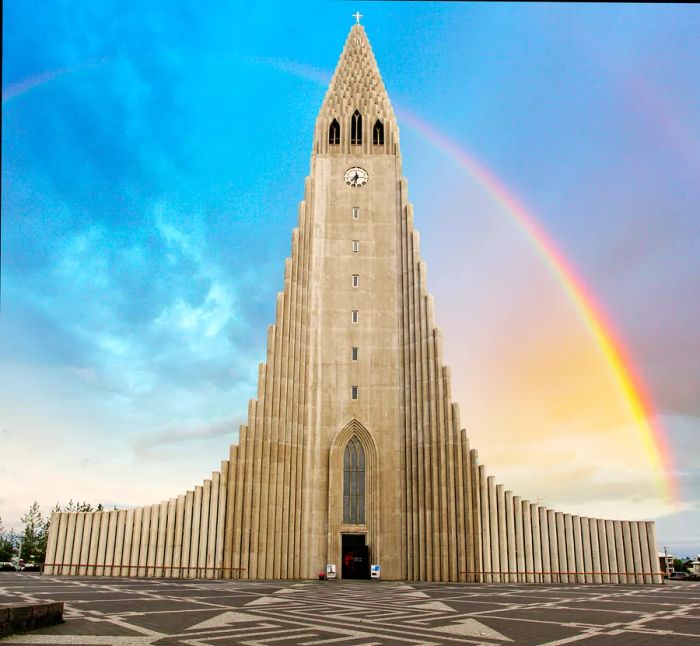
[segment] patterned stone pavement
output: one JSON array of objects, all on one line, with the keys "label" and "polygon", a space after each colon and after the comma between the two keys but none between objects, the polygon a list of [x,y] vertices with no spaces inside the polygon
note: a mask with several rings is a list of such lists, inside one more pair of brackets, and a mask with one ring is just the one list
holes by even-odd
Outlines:
[{"label": "patterned stone pavement", "polygon": [[584,586],[495,584],[483,585],[350,581],[336,582],[156,580],[148,579],[56,577],[9,573],[0,575],[0,603],[10,600],[63,600],[66,605],[64,624],[0,640],[0,644],[168,645],[214,646],[230,644],[284,646],[333,644],[343,646],[478,644],[554,645],[585,642],[591,646],[700,644],[700,583],[672,582],[663,586],[588,585]]}]

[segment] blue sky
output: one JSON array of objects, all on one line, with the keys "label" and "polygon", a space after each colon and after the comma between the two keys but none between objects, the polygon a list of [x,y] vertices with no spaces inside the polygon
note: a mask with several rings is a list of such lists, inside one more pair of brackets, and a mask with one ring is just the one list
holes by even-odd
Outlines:
[{"label": "blue sky", "polygon": [[[489,469],[515,489],[567,509],[622,516],[636,503],[641,515],[658,518],[659,540],[682,552],[700,552],[700,447],[700,85],[700,6],[404,3],[247,4],[178,2],[16,3],[4,7],[2,149],[2,307],[0,324],[0,439],[13,458],[0,463],[0,515],[8,527],[36,497],[46,508],[73,497],[123,506],[156,501],[192,487],[225,457],[254,390],[267,335],[309,163],[313,125],[329,79],[358,6],[393,104],[419,116],[483,161],[532,211],[582,275],[623,338],[669,434],[684,503],[671,515],[650,498],[633,500],[644,469],[635,469],[634,434],[585,439],[595,417],[554,422],[554,398],[574,397],[578,374],[566,373],[547,345],[555,332],[563,347],[577,334],[575,316],[531,249],[489,197],[417,132],[401,127],[402,155],[436,304],[464,422]],[[574,491],[567,462],[537,489],[517,447],[527,445],[553,465],[560,455],[605,462],[607,470],[587,471]],[[504,400],[543,426],[538,445],[531,426],[506,423],[492,412]],[[536,381],[530,369],[559,375],[555,381]],[[523,374],[540,388],[521,395]]]}]

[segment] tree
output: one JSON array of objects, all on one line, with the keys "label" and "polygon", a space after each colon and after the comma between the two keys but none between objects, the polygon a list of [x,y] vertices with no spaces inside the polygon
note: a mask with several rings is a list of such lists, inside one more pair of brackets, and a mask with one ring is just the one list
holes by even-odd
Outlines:
[{"label": "tree", "polygon": [[674,570],[675,571],[685,572],[688,570],[687,569],[683,560],[682,559],[674,558],[673,566]]},{"label": "tree", "polygon": [[18,538],[14,531],[6,532],[0,517],[0,561],[10,561],[15,555],[18,542]]},{"label": "tree", "polygon": [[22,516],[21,521],[24,526],[20,558],[26,561],[31,561],[43,563],[45,559],[46,549],[46,545],[48,534],[48,523],[44,518],[40,510],[38,502],[34,501],[26,514]]}]

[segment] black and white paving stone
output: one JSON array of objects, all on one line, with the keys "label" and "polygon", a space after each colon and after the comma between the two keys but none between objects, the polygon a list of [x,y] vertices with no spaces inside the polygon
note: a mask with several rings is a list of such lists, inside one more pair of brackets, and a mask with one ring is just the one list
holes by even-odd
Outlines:
[{"label": "black and white paving stone", "polygon": [[662,586],[587,585],[583,586],[495,584],[483,585],[357,581],[237,581],[56,577],[22,573],[1,573],[0,578],[0,602],[50,599],[65,602],[65,623],[0,640],[0,644],[75,644],[94,645],[223,646],[234,643],[249,646],[354,646],[474,644],[558,645],[582,642],[595,646],[700,644],[700,583],[672,582]]}]

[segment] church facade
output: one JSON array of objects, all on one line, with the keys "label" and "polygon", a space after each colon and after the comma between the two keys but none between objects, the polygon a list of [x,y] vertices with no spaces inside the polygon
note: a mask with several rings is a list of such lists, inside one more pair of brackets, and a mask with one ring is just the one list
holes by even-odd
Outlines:
[{"label": "church facade", "polygon": [[340,578],[368,578],[370,563],[381,565],[381,578],[430,581],[658,583],[654,523],[575,517],[519,498],[488,475],[462,427],[458,405],[452,401],[449,369],[443,364],[442,337],[437,328],[401,162],[398,125],[364,29],[358,23],[352,27],[316,122],[310,168],[284,273],[284,290],[278,295],[275,322],[268,330],[266,361],[259,366],[257,398],[250,401],[247,422],[220,469],[198,487],[158,504],[120,511],[52,514],[45,570],[46,574],[211,578],[313,578],[333,563]]}]

